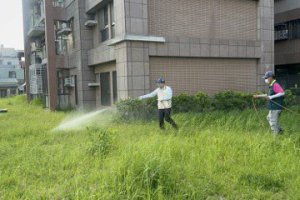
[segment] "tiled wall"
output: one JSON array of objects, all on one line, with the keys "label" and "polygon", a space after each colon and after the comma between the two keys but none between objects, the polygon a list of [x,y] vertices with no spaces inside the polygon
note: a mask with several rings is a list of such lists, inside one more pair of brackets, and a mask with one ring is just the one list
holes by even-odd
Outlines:
[{"label": "tiled wall", "polygon": [[166,37],[166,43],[149,43],[149,52],[150,56],[159,56],[192,57],[201,57],[224,58],[255,58],[259,59],[261,55],[261,45],[260,41],[244,40],[209,39],[205,38],[191,38],[181,36],[183,37]]},{"label": "tiled wall", "polygon": [[257,40],[257,1],[245,0],[189,0],[186,4],[181,0],[149,0],[148,8],[150,20],[149,25],[150,34],[157,36],[181,36],[220,39],[251,40]]},{"label": "tiled wall", "polygon": [[229,90],[251,92],[257,91],[256,89],[257,59],[221,59],[199,58],[181,58],[159,57],[150,57],[150,80],[151,90],[153,90],[157,87],[155,82],[159,77],[163,77],[166,79],[167,85],[171,86],[175,95],[182,94],[180,93],[194,94],[201,90],[211,95],[220,91]]}]

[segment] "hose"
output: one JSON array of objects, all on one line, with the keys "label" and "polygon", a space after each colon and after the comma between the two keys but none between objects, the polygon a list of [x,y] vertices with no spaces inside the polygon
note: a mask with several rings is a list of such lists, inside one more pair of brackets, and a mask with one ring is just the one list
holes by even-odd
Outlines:
[{"label": "hose", "polygon": [[[279,104],[271,99],[269,99],[271,102],[290,112],[298,116],[300,116],[300,113],[298,113],[284,106]],[[252,102],[253,106],[255,110],[257,116],[262,126],[264,127],[265,125],[263,122],[263,121],[259,115],[257,108],[255,104],[255,100],[253,97]]]},{"label": "hose", "polygon": [[257,116],[259,120],[261,125],[262,125],[263,128],[265,125],[263,121],[259,115],[257,108],[255,104],[255,100],[256,99],[252,98],[252,103],[255,110]]}]

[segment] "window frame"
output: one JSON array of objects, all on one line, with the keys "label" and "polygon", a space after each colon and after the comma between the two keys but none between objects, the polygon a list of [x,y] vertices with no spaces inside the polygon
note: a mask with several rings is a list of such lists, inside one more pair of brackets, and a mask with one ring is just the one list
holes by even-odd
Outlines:
[{"label": "window frame", "polygon": [[17,78],[17,76],[16,71],[9,71],[9,78]]},{"label": "window frame", "polygon": [[110,2],[106,4],[99,10],[97,14],[98,16],[98,20],[99,28],[98,26],[99,34],[99,43],[101,43],[114,38],[115,36],[115,22],[114,7],[114,3],[115,2],[111,1]]}]

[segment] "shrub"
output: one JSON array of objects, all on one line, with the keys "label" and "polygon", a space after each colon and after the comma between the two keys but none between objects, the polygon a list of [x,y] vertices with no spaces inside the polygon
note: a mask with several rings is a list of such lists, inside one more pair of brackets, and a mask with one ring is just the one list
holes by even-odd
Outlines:
[{"label": "shrub", "polygon": [[[157,100],[154,98],[146,100],[138,100],[132,99],[122,100],[117,102],[116,106],[119,112],[119,117],[124,120],[133,119],[155,119],[157,115]],[[182,94],[178,96],[174,96],[172,100],[173,107],[172,108],[176,113],[195,112],[202,112],[210,108],[211,104],[211,98],[207,94],[199,92],[195,95]]]},{"label": "shrub", "polygon": [[287,106],[291,106],[296,104],[296,96],[294,95],[293,94],[291,90],[286,90],[285,93],[285,105]]},{"label": "shrub", "polygon": [[[253,109],[253,101],[257,108],[265,108],[268,100],[261,98],[253,100],[254,93],[236,92],[228,90],[229,91],[220,92],[216,93],[212,100],[206,93],[200,92],[195,95],[180,94],[179,96],[174,96],[172,100],[173,104],[172,108],[175,113],[202,112],[209,110],[209,109],[225,111],[236,110]],[[119,112],[119,116],[123,119],[127,120],[130,119],[155,119],[157,114],[157,102],[155,98],[147,100],[123,100],[117,103],[116,106]],[[291,91],[287,90],[285,100],[286,105],[289,106],[295,104],[296,97],[292,95]]]},{"label": "shrub", "polygon": [[44,106],[44,102],[42,98],[37,98],[33,99],[30,103],[33,105],[38,106]]},{"label": "shrub", "polygon": [[211,106],[211,99],[207,94],[202,92],[198,92],[196,95],[192,95],[182,94],[173,98],[173,108],[174,112],[180,113],[189,112],[202,112],[209,109]]},{"label": "shrub", "polygon": [[156,99],[149,99],[141,101],[142,100],[129,99],[125,99],[127,100],[122,100],[116,103],[116,106],[119,112],[119,115],[120,119],[128,120],[129,119],[150,119],[154,118],[157,112],[157,106]]},{"label": "shrub", "polygon": [[195,96],[184,94],[180,94],[172,99],[173,108],[174,112],[179,113],[183,113],[192,111],[195,108],[196,104],[196,100]]},{"label": "shrub", "polygon": [[224,111],[230,110],[234,110],[238,109],[239,110],[243,110],[250,107],[252,102],[252,96],[253,95],[240,92],[235,92],[228,90],[228,91],[216,93],[214,98],[213,101],[213,108],[217,110],[226,110]]}]

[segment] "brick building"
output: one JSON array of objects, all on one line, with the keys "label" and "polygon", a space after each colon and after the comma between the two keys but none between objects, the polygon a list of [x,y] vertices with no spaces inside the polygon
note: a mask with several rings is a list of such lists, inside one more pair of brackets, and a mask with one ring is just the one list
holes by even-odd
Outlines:
[{"label": "brick building", "polygon": [[58,107],[74,106],[78,108],[92,108],[111,105],[116,100],[145,94],[156,87],[155,80],[160,77],[164,77],[171,86],[176,94],[185,93],[192,94],[198,91],[202,91],[212,94],[219,91],[229,90],[253,92],[265,88],[261,78],[266,70],[274,70],[274,0],[192,0],[188,1],[174,0],[47,0],[23,0],[25,44],[28,94],[29,99],[39,96],[44,98],[52,110]]}]

